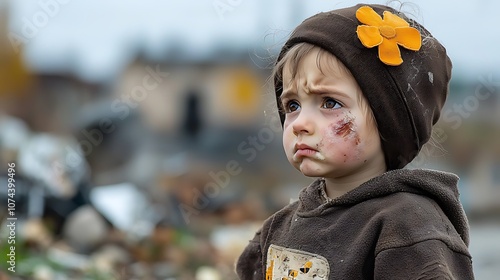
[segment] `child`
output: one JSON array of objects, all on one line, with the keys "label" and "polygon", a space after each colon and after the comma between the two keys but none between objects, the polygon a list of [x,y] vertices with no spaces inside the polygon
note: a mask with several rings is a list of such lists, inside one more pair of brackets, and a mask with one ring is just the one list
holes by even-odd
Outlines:
[{"label": "child", "polygon": [[299,199],[268,218],[237,261],[237,273],[241,279],[287,280],[292,279],[473,279],[471,257],[468,251],[468,222],[458,198],[457,175],[438,171],[401,169],[417,155],[421,148],[430,138],[432,126],[436,123],[447,94],[451,71],[451,63],[444,48],[425,28],[389,7],[378,5],[359,5],[352,7],[318,14],[306,20],[297,27],[283,47],[276,64],[274,74],[275,90],[284,130],[283,143],[287,157],[291,164],[306,176],[319,178],[300,192]]}]

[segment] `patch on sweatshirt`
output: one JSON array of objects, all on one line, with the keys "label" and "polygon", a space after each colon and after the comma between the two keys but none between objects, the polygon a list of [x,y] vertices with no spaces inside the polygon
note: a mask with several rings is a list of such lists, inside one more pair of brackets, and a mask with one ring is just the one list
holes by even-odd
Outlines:
[{"label": "patch on sweatshirt", "polygon": [[275,245],[271,245],[268,250],[267,257],[266,280],[327,280],[329,275],[330,270],[328,262],[325,258],[319,255],[299,250],[287,248]]}]

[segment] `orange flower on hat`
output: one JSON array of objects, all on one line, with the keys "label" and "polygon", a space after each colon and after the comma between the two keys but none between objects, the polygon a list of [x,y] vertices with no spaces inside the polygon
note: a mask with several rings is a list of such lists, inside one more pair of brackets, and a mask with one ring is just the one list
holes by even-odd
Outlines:
[{"label": "orange flower on hat", "polygon": [[363,45],[368,48],[372,48],[378,45],[378,52],[380,60],[384,63],[391,66],[398,66],[403,62],[399,48],[401,46],[409,50],[418,51],[421,46],[421,36],[418,30],[409,26],[408,22],[396,15],[388,11],[383,11],[383,18],[378,14],[369,6],[361,6],[356,12],[356,18],[364,25],[359,25],[356,31],[358,37]]}]

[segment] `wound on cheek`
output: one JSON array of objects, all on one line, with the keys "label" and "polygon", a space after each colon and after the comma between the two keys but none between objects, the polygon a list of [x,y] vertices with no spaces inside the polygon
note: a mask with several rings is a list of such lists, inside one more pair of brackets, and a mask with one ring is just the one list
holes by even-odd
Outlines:
[{"label": "wound on cheek", "polygon": [[360,142],[359,136],[357,134],[355,129],[354,128],[354,119],[352,116],[346,115],[343,119],[339,120],[335,126],[334,125],[335,134],[340,136],[344,138],[345,139],[349,138],[353,138],[355,139],[355,143],[357,146]]},{"label": "wound on cheek", "polygon": [[352,121],[344,122],[345,119],[339,121],[337,127],[336,125],[335,130],[336,134],[345,138],[346,137],[353,132],[354,132],[353,125]]}]

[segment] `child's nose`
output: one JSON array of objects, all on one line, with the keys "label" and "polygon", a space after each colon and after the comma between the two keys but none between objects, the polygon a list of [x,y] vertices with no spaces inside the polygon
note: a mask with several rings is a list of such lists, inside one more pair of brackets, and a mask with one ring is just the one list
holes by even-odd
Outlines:
[{"label": "child's nose", "polygon": [[300,134],[311,134],[315,131],[313,131],[314,127],[314,122],[311,114],[307,112],[303,109],[292,124],[293,133],[297,136]]}]

